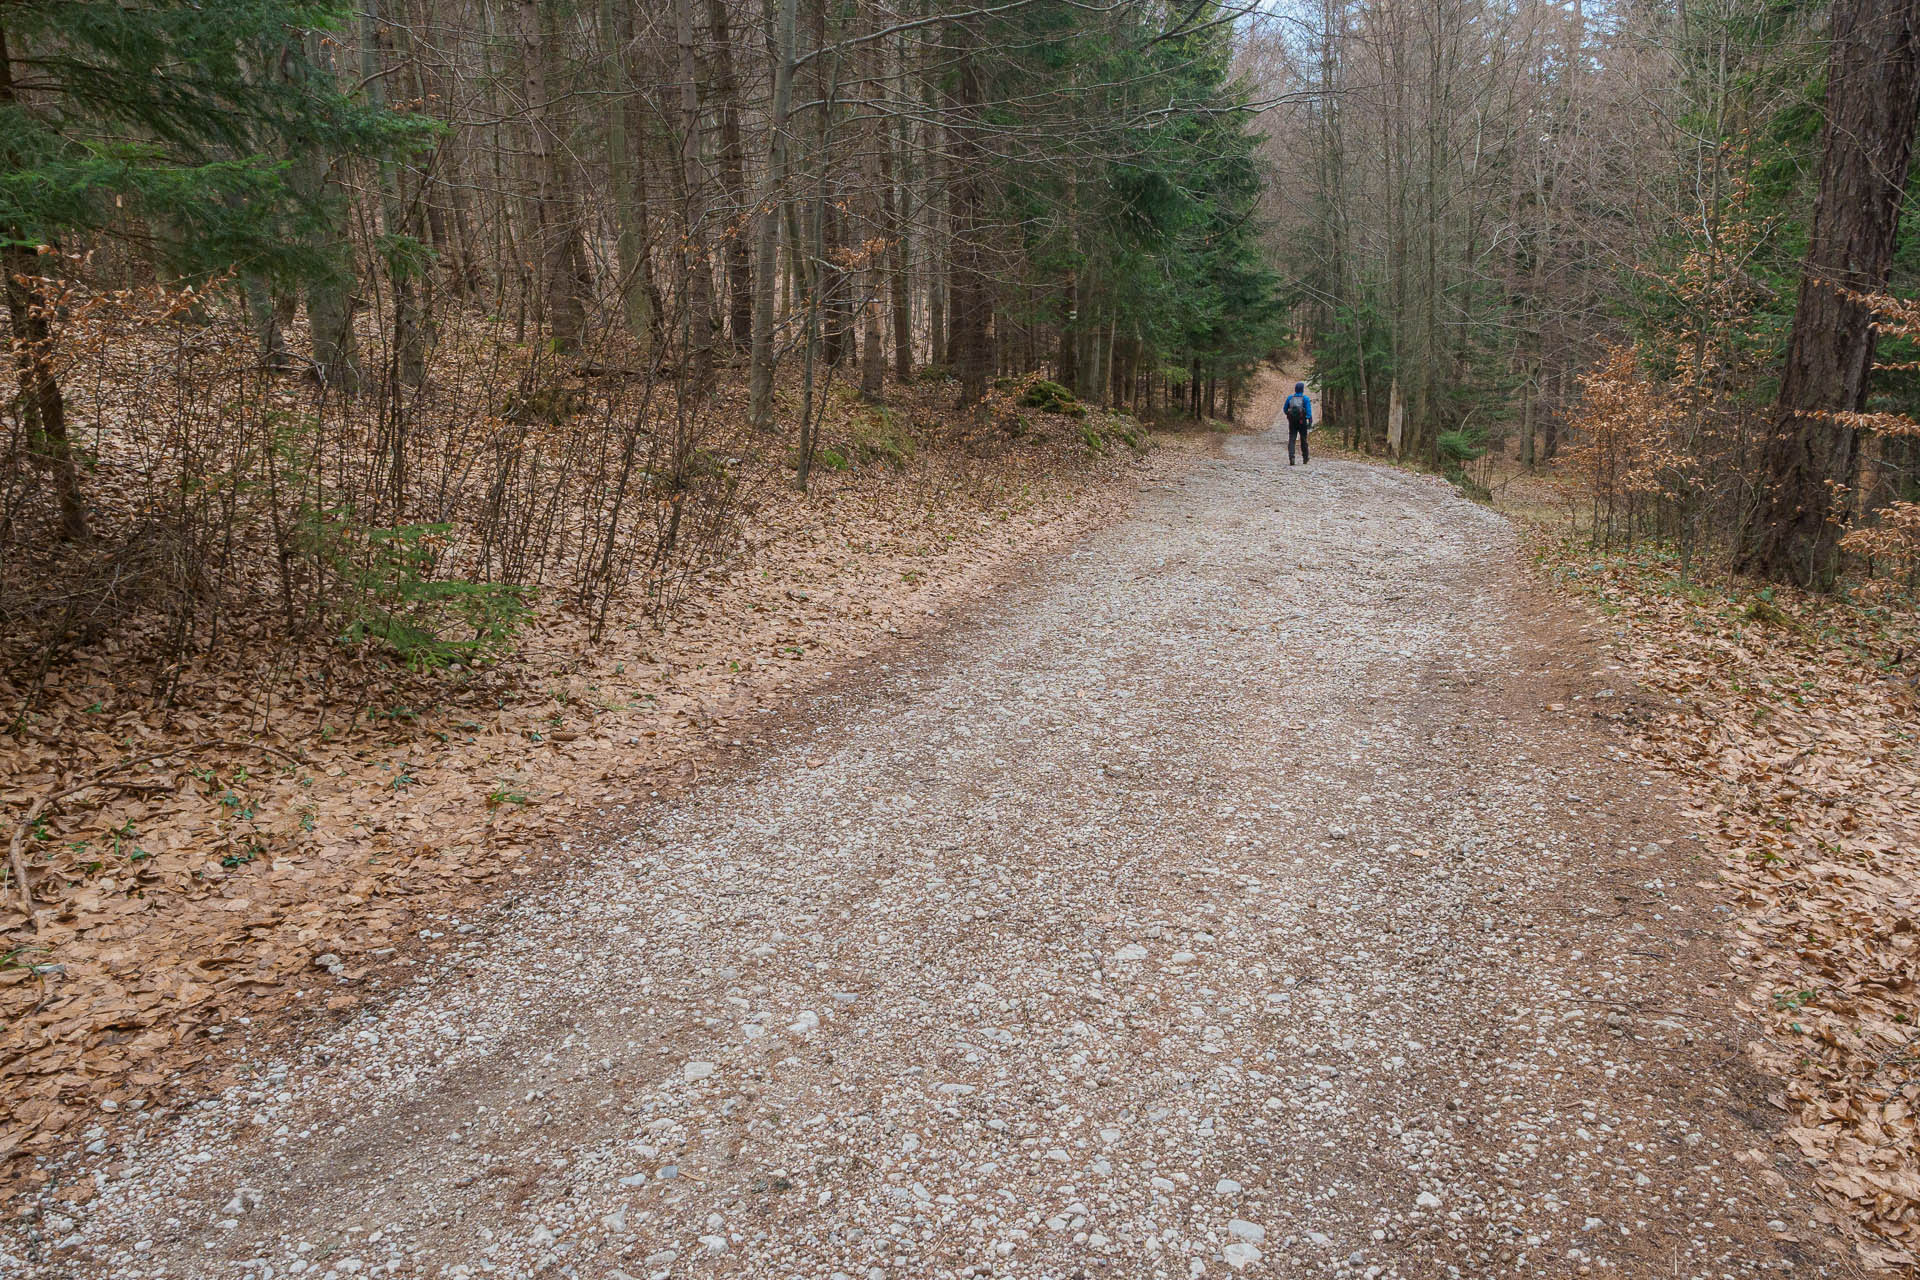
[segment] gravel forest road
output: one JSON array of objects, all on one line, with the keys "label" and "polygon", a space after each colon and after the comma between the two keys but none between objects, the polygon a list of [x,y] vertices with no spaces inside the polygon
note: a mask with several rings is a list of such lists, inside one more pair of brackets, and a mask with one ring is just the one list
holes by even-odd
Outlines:
[{"label": "gravel forest road", "polygon": [[756,763],[657,809],[567,877],[427,941],[414,987],[310,1047],[249,1051],[237,1090],[173,1118],[103,1117],[92,1201],[46,1210],[0,1271],[67,1277],[751,1277],[879,1280],[1264,1275],[1713,1277],[1845,1274],[1794,1171],[1776,1158],[1762,1085],[1744,1068],[1722,954],[1731,931],[1667,790],[1616,749],[1603,718],[1634,713],[1635,695],[1574,620],[1523,583],[1509,526],[1436,480],[1342,460],[1288,468],[1283,433],[1236,437],[1146,487],[1129,515],[936,637],[822,693]]}]

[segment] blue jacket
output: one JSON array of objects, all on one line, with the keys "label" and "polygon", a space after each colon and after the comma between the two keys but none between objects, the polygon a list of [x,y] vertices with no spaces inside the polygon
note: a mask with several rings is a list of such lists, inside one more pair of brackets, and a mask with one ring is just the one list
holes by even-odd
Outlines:
[{"label": "blue jacket", "polygon": [[1302,403],[1305,409],[1305,424],[1310,427],[1313,423],[1313,406],[1310,398],[1304,391],[1291,393],[1283,404],[1283,415],[1287,405],[1296,399]]}]

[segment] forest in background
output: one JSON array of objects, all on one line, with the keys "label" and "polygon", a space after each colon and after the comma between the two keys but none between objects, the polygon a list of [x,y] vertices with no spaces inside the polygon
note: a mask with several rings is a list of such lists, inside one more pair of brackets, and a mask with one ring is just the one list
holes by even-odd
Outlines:
[{"label": "forest in background", "polygon": [[1875,1],[1721,0],[1683,4],[1457,0],[1325,0],[1296,6],[1252,39],[1244,55],[1263,86],[1292,96],[1271,112],[1264,152],[1278,175],[1265,205],[1331,423],[1351,442],[1467,477],[1476,458],[1505,451],[1529,468],[1554,461],[1579,490],[1596,542],[1613,546],[1648,537],[1766,578],[1829,589],[1845,580],[1911,593],[1920,520],[1920,400],[1911,299],[1920,282],[1909,169],[1914,130],[1916,6]]},{"label": "forest in background", "polygon": [[[252,0],[228,5],[29,3],[0,17],[0,130],[9,161],[0,196],[17,385],[0,462],[1,619],[22,718],[48,671],[86,647],[137,636],[161,706],[184,662],[230,635],[301,637],[421,670],[498,656],[533,597],[570,600],[601,628],[615,608],[663,612],[729,546],[744,493],[789,473],[803,489],[814,467],[903,457],[917,438],[1020,437],[1029,412],[1113,405],[1148,414],[1231,414],[1248,372],[1281,338],[1277,278],[1260,253],[1253,113],[1231,71],[1235,13],[1209,4],[871,3],[866,0],[396,0],[359,6]],[[947,381],[954,414],[921,421],[887,406],[899,387]],[[847,396],[871,408],[848,428]]]},{"label": "forest in background", "polygon": [[[213,7],[49,1],[10,7],[0,31],[0,210],[16,388],[0,462],[0,610],[16,722],[60,663],[107,641],[136,644],[161,707],[187,664],[227,635],[265,636],[418,671],[499,657],[532,601],[569,602],[600,632],[617,609],[663,615],[731,546],[755,487],[909,453],[917,440],[1018,442],[1034,411],[1235,417],[1256,364],[1292,343],[1312,355],[1326,422],[1351,444],[1456,474],[1491,452],[1575,478],[1599,541],[1655,537],[1773,580],[1911,590],[1920,546],[1911,304],[1920,262],[1902,224],[1913,131],[1914,5],[1885,0],[1617,6],[1476,0],[1336,0],[1273,6],[1194,0],[963,4],[955,0],[394,0],[357,6],[263,0]],[[938,384],[952,406],[929,417],[915,406]]]}]

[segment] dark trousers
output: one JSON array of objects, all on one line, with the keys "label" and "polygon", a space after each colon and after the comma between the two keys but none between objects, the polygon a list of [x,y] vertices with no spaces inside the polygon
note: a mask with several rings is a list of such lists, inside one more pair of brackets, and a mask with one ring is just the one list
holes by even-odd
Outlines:
[{"label": "dark trousers", "polygon": [[1295,441],[1298,440],[1301,463],[1309,462],[1308,435],[1311,429],[1311,425],[1294,425],[1290,423],[1288,441],[1289,464],[1293,465]]}]

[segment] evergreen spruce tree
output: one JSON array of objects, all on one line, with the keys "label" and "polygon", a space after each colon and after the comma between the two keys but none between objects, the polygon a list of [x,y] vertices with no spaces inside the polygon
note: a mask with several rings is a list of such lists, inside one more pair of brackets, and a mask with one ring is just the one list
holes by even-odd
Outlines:
[{"label": "evergreen spruce tree", "polygon": [[88,534],[85,504],[56,369],[47,279],[62,270],[61,250],[115,236],[155,266],[190,280],[235,271],[253,280],[285,280],[339,271],[342,228],[326,225],[330,206],[293,179],[289,157],[319,155],[346,158],[404,147],[422,134],[422,121],[358,102],[307,65],[308,36],[341,24],[338,6],[289,0],[21,0],[0,9],[0,249],[18,389],[17,407],[31,452],[53,479],[62,537],[79,540]]}]

